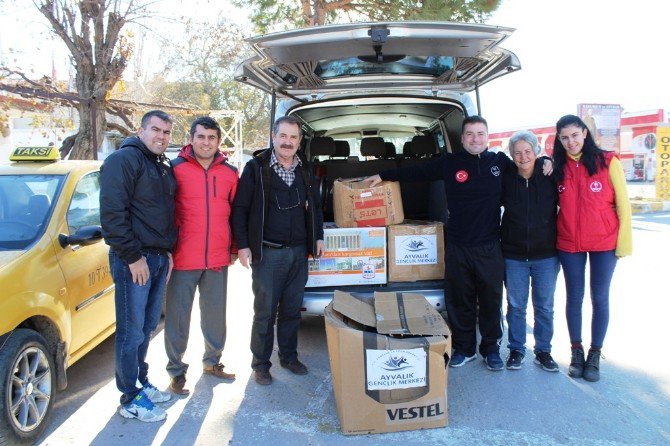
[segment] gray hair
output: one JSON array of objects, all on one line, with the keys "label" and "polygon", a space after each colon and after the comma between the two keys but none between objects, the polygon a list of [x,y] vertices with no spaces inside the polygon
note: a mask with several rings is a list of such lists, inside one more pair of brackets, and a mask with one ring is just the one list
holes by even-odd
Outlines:
[{"label": "gray hair", "polygon": [[511,156],[513,156],[513,150],[516,143],[520,141],[524,141],[528,143],[533,149],[536,155],[539,155],[541,148],[539,147],[538,140],[534,133],[526,130],[514,132],[509,141],[508,150]]},{"label": "gray hair", "polygon": [[284,123],[297,126],[299,130],[299,134],[302,136],[303,132],[302,130],[301,121],[296,118],[297,117],[291,116],[283,116],[275,120],[272,129],[272,133],[277,135],[279,128],[280,124]]}]

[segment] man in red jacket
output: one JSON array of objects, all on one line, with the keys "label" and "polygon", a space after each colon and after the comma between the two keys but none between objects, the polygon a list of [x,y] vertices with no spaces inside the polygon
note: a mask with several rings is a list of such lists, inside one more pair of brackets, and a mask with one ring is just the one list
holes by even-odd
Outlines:
[{"label": "man in red jacket", "polygon": [[226,157],[218,150],[221,139],[221,128],[215,120],[209,117],[200,117],[193,122],[190,129],[190,144],[183,147],[173,165],[177,186],[175,202],[175,220],[178,232],[178,238],[174,254],[174,268],[167,290],[165,326],[165,343],[168,362],[166,369],[171,378],[170,391],[183,395],[190,393],[185,387],[188,364],[182,362],[188,340],[191,313],[196,287],[199,291],[201,326],[205,343],[205,351],[203,357],[203,373],[227,380],[233,380],[235,375],[224,371],[224,366],[219,362],[226,340],[226,307],[228,266],[236,260],[236,248],[233,242],[229,221],[232,202],[236,192],[238,181],[237,170],[226,162]]}]

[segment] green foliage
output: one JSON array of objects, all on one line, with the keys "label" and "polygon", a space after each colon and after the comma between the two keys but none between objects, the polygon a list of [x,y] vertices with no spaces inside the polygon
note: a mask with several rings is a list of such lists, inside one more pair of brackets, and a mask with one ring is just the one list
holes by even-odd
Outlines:
[{"label": "green foliage", "polygon": [[267,146],[270,134],[269,113],[270,106],[268,95],[257,89],[245,85],[235,81],[228,81],[221,85],[226,99],[226,109],[238,110],[242,111],[244,117],[243,128],[244,146],[247,148],[263,148]]},{"label": "green foliage", "polygon": [[273,31],[336,23],[371,21],[434,20],[464,22],[482,22],[499,7],[501,0],[425,0],[421,1],[411,0],[304,0],[299,2],[292,0],[232,0],[236,6],[251,9],[250,17],[258,32],[263,33]]},{"label": "green foliage", "polygon": [[[202,113],[209,110],[240,110],[244,117],[242,130],[245,147],[265,147],[269,133],[269,102],[266,94],[258,90],[250,88],[232,80],[236,67],[250,55],[243,40],[241,30],[223,16],[219,16],[214,23],[205,23],[189,20],[184,28],[185,37],[173,43],[163,74],[152,81],[151,89],[154,96],[176,104],[189,107]],[[176,117],[173,142],[181,142],[194,115],[187,115],[182,117]],[[175,77],[178,81],[167,81]]]},{"label": "green foliage", "polygon": [[273,25],[280,24],[280,29],[284,29],[297,28],[309,26],[309,21],[303,13],[300,2],[289,0],[233,0],[232,3],[236,6],[251,10],[250,11],[249,17],[258,32],[263,33],[276,30]]}]

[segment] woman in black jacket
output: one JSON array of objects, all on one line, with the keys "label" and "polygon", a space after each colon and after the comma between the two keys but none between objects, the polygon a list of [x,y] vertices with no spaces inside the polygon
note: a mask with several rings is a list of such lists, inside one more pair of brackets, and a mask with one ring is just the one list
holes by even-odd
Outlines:
[{"label": "woman in black jacket", "polygon": [[542,172],[542,160],[536,159],[540,151],[537,139],[531,131],[519,131],[510,138],[509,151],[515,166],[506,170],[503,179],[502,204],[504,208],[501,230],[503,256],[505,261],[505,280],[508,304],[507,313],[508,337],[510,353],[505,366],[511,370],[520,369],[525,357],[526,325],[526,311],[530,286],[532,286],[532,300],[534,312],[535,363],[547,371],[558,372],[558,366],[551,356],[551,341],[553,334],[553,311],[554,295],[559,266],[556,248],[556,224],[558,197],[556,184],[553,176],[545,176]]}]

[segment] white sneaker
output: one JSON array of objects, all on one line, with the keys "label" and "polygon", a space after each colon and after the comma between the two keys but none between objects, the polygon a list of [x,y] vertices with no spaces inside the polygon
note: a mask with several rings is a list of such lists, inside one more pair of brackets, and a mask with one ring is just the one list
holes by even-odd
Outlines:
[{"label": "white sneaker", "polygon": [[144,392],[151,401],[154,404],[158,403],[162,403],[170,400],[172,395],[168,392],[161,391],[148,382],[142,387]]},{"label": "white sneaker", "polygon": [[155,422],[163,420],[166,418],[166,412],[162,409],[154,405],[145,393],[142,390],[129,404],[121,406],[119,413],[125,418],[135,418],[143,422]]}]

